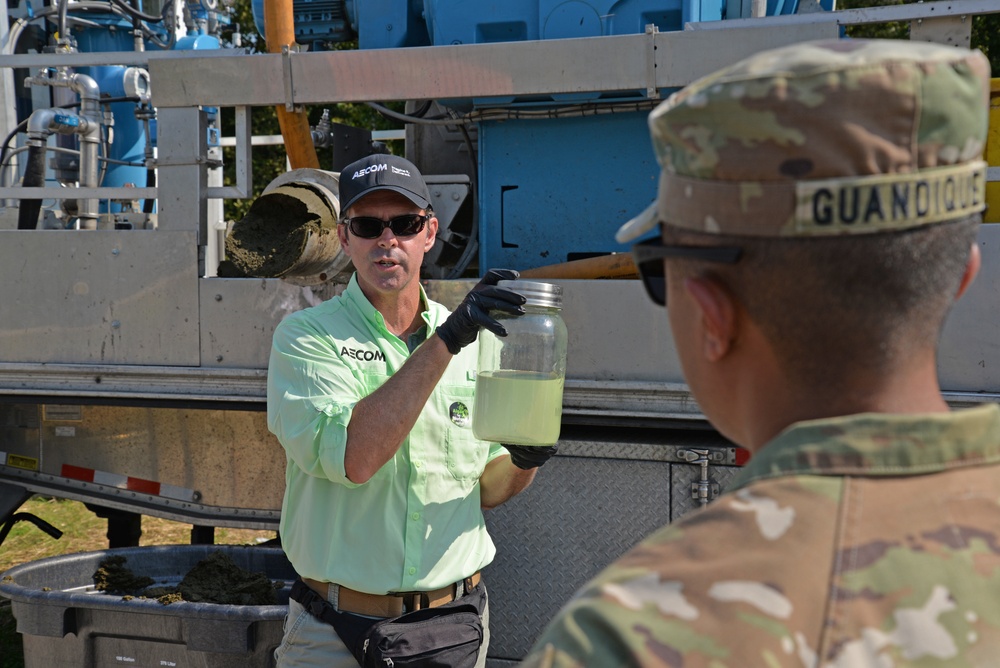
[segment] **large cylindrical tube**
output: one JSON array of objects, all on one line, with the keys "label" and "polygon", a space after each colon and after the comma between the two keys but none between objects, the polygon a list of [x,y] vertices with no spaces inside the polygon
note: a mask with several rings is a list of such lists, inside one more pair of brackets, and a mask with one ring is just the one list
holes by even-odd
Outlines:
[{"label": "large cylindrical tube", "polygon": [[341,208],[337,196],[339,180],[335,173],[311,169],[292,170],[272,181],[252,205],[245,217],[233,225],[225,240],[226,260],[219,265],[218,276],[225,277],[281,278],[298,285],[313,285],[327,282],[346,283],[352,270],[350,259],[342,252],[336,230]]}]

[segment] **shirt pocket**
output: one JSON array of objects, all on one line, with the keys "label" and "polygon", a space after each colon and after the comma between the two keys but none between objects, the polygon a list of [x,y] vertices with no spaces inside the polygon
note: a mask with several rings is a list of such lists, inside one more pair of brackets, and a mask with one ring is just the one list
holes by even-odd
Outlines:
[{"label": "shirt pocket", "polygon": [[482,473],[486,463],[489,448],[488,443],[475,437],[472,430],[472,410],[474,403],[474,388],[470,386],[445,386],[440,388],[437,404],[443,414],[439,420],[444,429],[445,456],[448,472],[458,481],[478,480]]}]

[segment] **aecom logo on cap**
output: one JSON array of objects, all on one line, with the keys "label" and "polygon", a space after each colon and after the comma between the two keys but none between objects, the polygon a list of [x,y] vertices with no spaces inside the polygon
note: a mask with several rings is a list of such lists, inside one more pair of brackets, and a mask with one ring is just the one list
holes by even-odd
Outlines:
[{"label": "aecom logo on cap", "polygon": [[[365,176],[372,173],[383,171],[390,169],[388,165],[384,163],[376,164],[357,171],[352,176],[352,180]],[[411,174],[409,170],[391,166],[391,173],[407,177],[411,177]]]},{"label": "aecom logo on cap", "polygon": [[[388,165],[384,163],[381,164],[375,164],[355,172],[352,177],[352,180],[362,177],[368,174],[388,170]],[[394,168],[393,167],[394,172],[399,171]]]}]

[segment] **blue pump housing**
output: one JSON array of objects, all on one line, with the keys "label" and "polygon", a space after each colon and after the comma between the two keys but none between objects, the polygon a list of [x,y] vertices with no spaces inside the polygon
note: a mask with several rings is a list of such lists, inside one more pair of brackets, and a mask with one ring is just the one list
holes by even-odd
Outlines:
[{"label": "blue pump housing", "polygon": [[[292,0],[296,41],[322,49],[322,43],[346,41],[356,36],[360,49],[449,45],[631,34],[644,32],[646,25],[656,25],[660,31],[680,30],[685,22],[721,19],[724,11],[722,0],[483,0],[477,3],[463,0]],[[264,0],[252,0],[252,10],[256,27],[266,37],[264,22]],[[776,7],[798,0],[770,0]]]},{"label": "blue pump housing", "polygon": [[[142,120],[135,118],[136,102],[120,101],[108,105],[113,118],[113,126],[108,130],[113,140],[105,144],[106,153],[102,150],[101,186],[116,187],[131,185],[141,187],[146,185],[149,175],[145,166],[146,135]],[[73,30],[78,51],[86,53],[130,51],[134,49],[133,27],[131,21],[115,14],[98,14],[91,12],[85,17],[94,25]],[[216,49],[221,47],[219,39],[200,28],[190,30],[188,35],[177,40],[171,40],[161,24],[146,24],[162,42],[162,47],[146,41],[145,48],[155,50],[167,45],[177,50]],[[77,67],[77,71],[92,77],[99,87],[103,97],[121,98],[126,96],[123,78],[127,68],[120,66]],[[200,25],[204,24],[210,7],[216,4],[211,0],[188,3],[190,16]],[[100,213],[120,213],[123,208],[121,203],[101,200]],[[145,13],[159,14],[159,4],[143,2],[141,7]],[[227,25],[230,19],[224,12],[218,12],[214,17],[217,25]],[[150,145],[155,146],[155,118],[150,121]]]},{"label": "blue pump housing", "polygon": [[[613,241],[617,227],[646,207],[655,198],[658,169],[649,138],[646,112],[620,113],[544,119],[479,122],[477,153],[479,273],[491,267],[508,267],[520,270],[629,249]],[[642,33],[650,23],[663,32],[681,30],[687,22],[725,20],[727,11],[740,11],[749,0],[462,0],[294,0],[297,40],[304,43],[319,34],[342,35],[348,30],[362,49],[449,45],[609,36]],[[558,107],[581,102],[613,102],[604,95],[596,93],[526,100],[506,99],[444,100],[438,102],[466,111],[472,108]],[[796,13],[799,0],[767,0],[768,15]],[[318,2],[337,6],[317,23],[303,19]],[[263,0],[253,0],[258,29],[263,29]],[[642,99],[646,91],[635,91],[630,100]],[[832,9],[833,0],[821,0],[822,8]]]},{"label": "blue pump housing", "polygon": [[480,212],[480,268],[505,267],[519,270],[562,262],[618,250],[613,238],[616,228],[644,208],[655,196],[658,167],[649,139],[645,112],[610,114],[602,118],[586,117],[560,119],[556,121],[516,120],[483,123],[479,126]]},{"label": "blue pump housing", "polygon": [[[145,186],[147,177],[144,160],[146,141],[142,124],[134,116],[135,103],[130,102],[116,102],[109,105],[114,119],[112,141],[107,146],[107,155],[102,151],[101,155],[115,162],[103,162],[101,186],[118,187],[129,184],[139,187]],[[86,53],[133,50],[133,43],[130,23],[109,16],[100,28],[87,28],[75,33],[79,50]],[[92,76],[104,96],[115,98],[125,97],[123,78],[126,68],[122,66],[77,67],[79,72]],[[101,213],[119,213],[122,209],[121,204],[101,200],[100,208]]]}]

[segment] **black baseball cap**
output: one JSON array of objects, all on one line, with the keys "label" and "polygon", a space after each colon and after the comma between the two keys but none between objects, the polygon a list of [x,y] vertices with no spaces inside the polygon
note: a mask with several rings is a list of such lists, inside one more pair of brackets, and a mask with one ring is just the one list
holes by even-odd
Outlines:
[{"label": "black baseball cap", "polygon": [[402,194],[419,207],[426,210],[430,208],[430,194],[421,174],[414,164],[401,157],[388,154],[373,154],[345,166],[340,173],[339,186],[339,196],[342,212],[346,212],[354,203],[364,196],[378,190],[390,190]]}]

